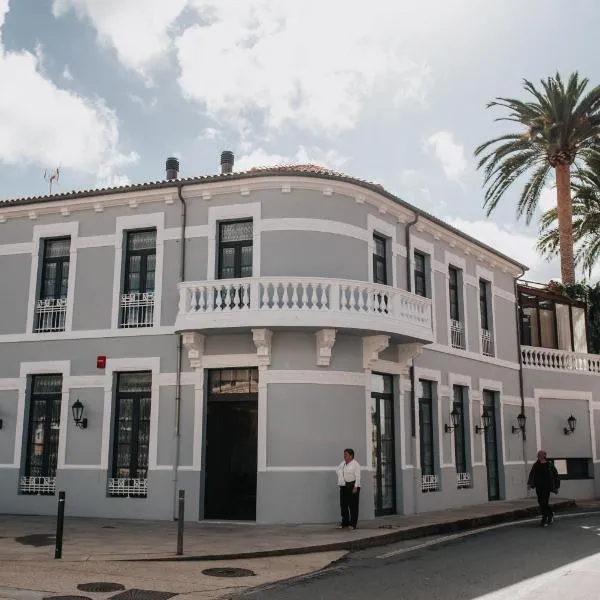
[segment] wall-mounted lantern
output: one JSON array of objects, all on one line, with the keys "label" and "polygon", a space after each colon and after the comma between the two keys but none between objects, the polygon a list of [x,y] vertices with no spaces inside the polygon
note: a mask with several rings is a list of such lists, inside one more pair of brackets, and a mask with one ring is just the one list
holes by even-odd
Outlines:
[{"label": "wall-mounted lantern", "polygon": [[452,426],[445,424],[445,433],[449,433],[453,431],[460,426],[461,417],[459,411],[454,407],[450,414]]},{"label": "wall-mounted lantern", "polygon": [[490,427],[492,418],[487,409],[484,408],[481,418],[482,426],[476,425],[475,428],[475,434],[479,434],[486,430]]},{"label": "wall-mounted lantern", "polygon": [[86,429],[88,425],[88,419],[83,417],[84,407],[78,398],[74,404],[73,403],[72,410],[73,418],[76,426],[82,429]]},{"label": "wall-mounted lantern", "polygon": [[569,435],[575,432],[576,428],[577,420],[572,414],[567,420],[567,427],[564,428],[564,433],[565,435]]},{"label": "wall-mounted lantern", "polygon": [[526,422],[526,418],[525,414],[521,413],[517,416],[517,426],[512,425],[512,432],[513,434],[518,433],[523,433],[525,430]]}]

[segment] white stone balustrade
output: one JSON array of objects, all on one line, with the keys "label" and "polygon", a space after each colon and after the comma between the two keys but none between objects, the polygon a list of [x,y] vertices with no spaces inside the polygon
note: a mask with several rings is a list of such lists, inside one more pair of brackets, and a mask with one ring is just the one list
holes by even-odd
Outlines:
[{"label": "white stone balustrade", "polygon": [[592,374],[600,374],[600,356],[591,354],[580,353],[540,347],[522,346],[521,351],[522,363],[524,367],[529,368],[548,370],[554,371],[573,372]]},{"label": "white stone balustrade", "polygon": [[397,333],[432,342],[432,309],[431,300],[397,288],[356,281],[321,278],[260,277],[199,282],[185,282],[179,285],[180,301],[176,329],[181,330],[230,327],[265,326],[321,326]]}]

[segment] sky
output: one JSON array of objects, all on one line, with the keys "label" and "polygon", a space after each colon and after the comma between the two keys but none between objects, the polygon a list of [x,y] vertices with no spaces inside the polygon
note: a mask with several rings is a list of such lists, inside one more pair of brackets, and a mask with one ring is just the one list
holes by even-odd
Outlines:
[{"label": "sky", "polygon": [[[537,223],[516,222],[517,187],[509,193],[489,219],[484,215],[482,176],[472,153],[479,143],[511,130],[486,103],[498,96],[523,97],[522,79],[537,81],[558,72],[566,76],[574,70],[600,84],[600,63],[597,59],[600,4],[595,0],[541,0],[489,2],[478,0],[326,0],[0,0],[0,199],[43,194],[49,190],[43,172],[61,166],[57,192],[164,179],[164,160],[172,154],[180,159],[182,177],[217,173],[222,149],[234,151],[237,170],[283,163],[315,163],[381,184],[390,191],[531,267],[526,279],[541,281],[559,277],[558,263],[545,261],[535,250]],[[556,202],[551,180],[540,201],[545,210]]]}]

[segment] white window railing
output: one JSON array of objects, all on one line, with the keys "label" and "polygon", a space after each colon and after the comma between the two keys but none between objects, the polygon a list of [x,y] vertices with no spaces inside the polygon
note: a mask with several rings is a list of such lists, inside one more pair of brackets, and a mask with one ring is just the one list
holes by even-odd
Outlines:
[{"label": "white window railing", "polygon": [[421,486],[422,492],[428,492],[439,491],[440,487],[439,480],[439,475],[422,475],[421,482]]},{"label": "white window railing", "polygon": [[35,307],[35,322],[34,333],[57,332],[64,331],[66,323],[67,303],[66,298],[50,298],[38,300]]},{"label": "white window railing", "polygon": [[468,471],[463,473],[457,473],[457,489],[462,489],[471,488],[472,482],[471,475]]},{"label": "white window railing", "polygon": [[491,330],[485,329],[481,329],[481,339],[482,353],[484,356],[488,356],[493,357],[495,354],[493,338]]},{"label": "white window railing", "polygon": [[522,363],[524,367],[537,369],[567,372],[575,372],[593,374],[600,374],[600,355],[580,353],[554,349],[526,346],[522,346],[521,351]]},{"label": "white window railing", "polygon": [[23,494],[41,494],[54,495],[56,487],[56,477],[36,476],[21,476],[19,484],[19,491]]},{"label": "white window railing", "polygon": [[108,483],[108,495],[115,497],[146,497],[148,492],[148,479],[118,478],[109,478]]},{"label": "white window railing", "polygon": [[460,349],[465,349],[465,345],[464,324],[460,321],[454,320],[456,319],[451,319],[450,323],[451,345],[453,348]]},{"label": "white window railing", "polygon": [[125,293],[121,295],[120,308],[120,316],[119,327],[124,328],[151,327],[153,324],[155,296],[153,292],[133,292],[131,293]]}]

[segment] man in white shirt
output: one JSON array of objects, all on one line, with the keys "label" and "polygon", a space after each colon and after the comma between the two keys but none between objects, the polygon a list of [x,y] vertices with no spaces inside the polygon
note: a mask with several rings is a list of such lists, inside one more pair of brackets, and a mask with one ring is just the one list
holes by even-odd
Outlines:
[{"label": "man in white shirt", "polygon": [[348,448],[344,450],[344,461],[337,467],[336,472],[338,480],[338,485],[340,489],[340,505],[342,521],[341,520],[340,528],[350,527],[352,529],[356,529],[358,517],[360,486],[360,464],[355,460],[353,449]]}]

